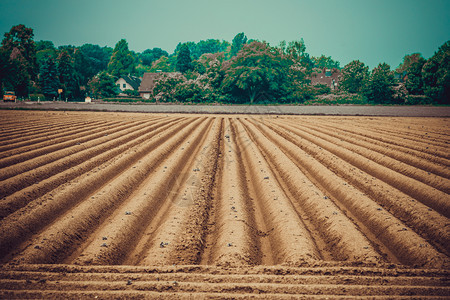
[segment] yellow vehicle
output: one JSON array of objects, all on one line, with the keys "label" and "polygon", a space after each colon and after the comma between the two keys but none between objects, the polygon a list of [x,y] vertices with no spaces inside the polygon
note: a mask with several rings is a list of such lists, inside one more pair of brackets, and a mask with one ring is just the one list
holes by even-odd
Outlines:
[{"label": "yellow vehicle", "polygon": [[4,93],[3,100],[5,102],[9,101],[16,102],[17,97],[13,91],[7,91]]}]

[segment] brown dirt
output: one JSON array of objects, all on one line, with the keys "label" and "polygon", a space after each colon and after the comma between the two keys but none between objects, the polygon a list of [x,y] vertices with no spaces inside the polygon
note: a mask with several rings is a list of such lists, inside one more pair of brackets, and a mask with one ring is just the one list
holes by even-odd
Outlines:
[{"label": "brown dirt", "polygon": [[450,131],[448,118],[426,118],[248,115],[184,115],[84,112],[0,111],[0,298],[292,298],[384,297],[389,298],[419,297],[440,298],[449,297],[450,213],[449,151]]}]

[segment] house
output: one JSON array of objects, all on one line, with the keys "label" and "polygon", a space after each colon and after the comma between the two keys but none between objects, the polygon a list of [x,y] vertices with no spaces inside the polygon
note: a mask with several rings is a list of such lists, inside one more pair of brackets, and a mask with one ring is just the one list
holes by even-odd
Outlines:
[{"label": "house", "polygon": [[341,72],[337,69],[334,68],[330,70],[330,69],[323,68],[322,72],[318,73],[319,72],[313,72],[311,75],[311,85],[315,85],[320,84],[327,85],[331,90],[335,90],[338,88],[339,82],[341,78]]},{"label": "house", "polygon": [[143,99],[149,99],[152,97],[153,89],[155,85],[155,80],[163,73],[157,72],[159,73],[144,73],[143,77],[138,90],[140,95]]},{"label": "house", "polygon": [[128,75],[129,76],[123,76],[116,81],[115,83],[120,89],[123,93],[126,90],[138,90],[139,87],[141,83],[141,79],[137,77]]}]

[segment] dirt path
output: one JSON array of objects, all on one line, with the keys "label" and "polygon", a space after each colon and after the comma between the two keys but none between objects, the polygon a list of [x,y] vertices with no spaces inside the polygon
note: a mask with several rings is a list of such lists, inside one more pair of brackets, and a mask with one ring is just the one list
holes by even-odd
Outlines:
[{"label": "dirt path", "polygon": [[449,297],[450,179],[448,145],[450,141],[450,124],[447,118],[416,118],[327,116],[143,114],[94,112],[3,111],[0,118],[0,298],[154,297],[161,296],[169,298],[263,296],[267,298],[358,296],[384,296],[393,298],[407,296]]},{"label": "dirt path", "polygon": [[270,114],[287,115],[291,114],[296,115],[334,115],[365,116],[388,116],[411,117],[450,117],[450,107],[414,106],[363,106],[353,105],[331,106],[309,106],[287,105],[273,106],[251,105],[187,105],[165,104],[128,104],[106,103],[92,103],[40,102],[42,103],[30,102],[6,103],[0,102],[0,109],[8,109],[53,110],[98,111],[121,112],[164,113],[194,113],[217,114]]}]

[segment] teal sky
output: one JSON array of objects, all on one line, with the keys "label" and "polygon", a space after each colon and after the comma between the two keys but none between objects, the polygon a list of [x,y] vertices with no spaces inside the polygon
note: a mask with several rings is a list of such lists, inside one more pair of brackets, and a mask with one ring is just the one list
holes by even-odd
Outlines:
[{"label": "teal sky", "polygon": [[21,24],[33,28],[36,40],[52,40],[56,46],[70,44],[78,46],[88,43],[114,47],[115,43],[124,37],[128,41],[130,49],[139,52],[149,48],[158,47],[172,53],[178,42],[195,41],[211,38],[223,39],[230,42],[237,33],[244,32],[247,37],[266,41],[275,46],[282,40],[290,41],[304,38],[308,53],[313,56],[328,55],[341,62],[341,67],[357,58],[372,68],[381,62],[386,62],[394,69],[401,62],[404,55],[419,52],[427,59],[445,42],[450,39],[450,0],[275,0],[157,0],[123,0],[0,0],[0,31],[2,35],[14,25]]}]

